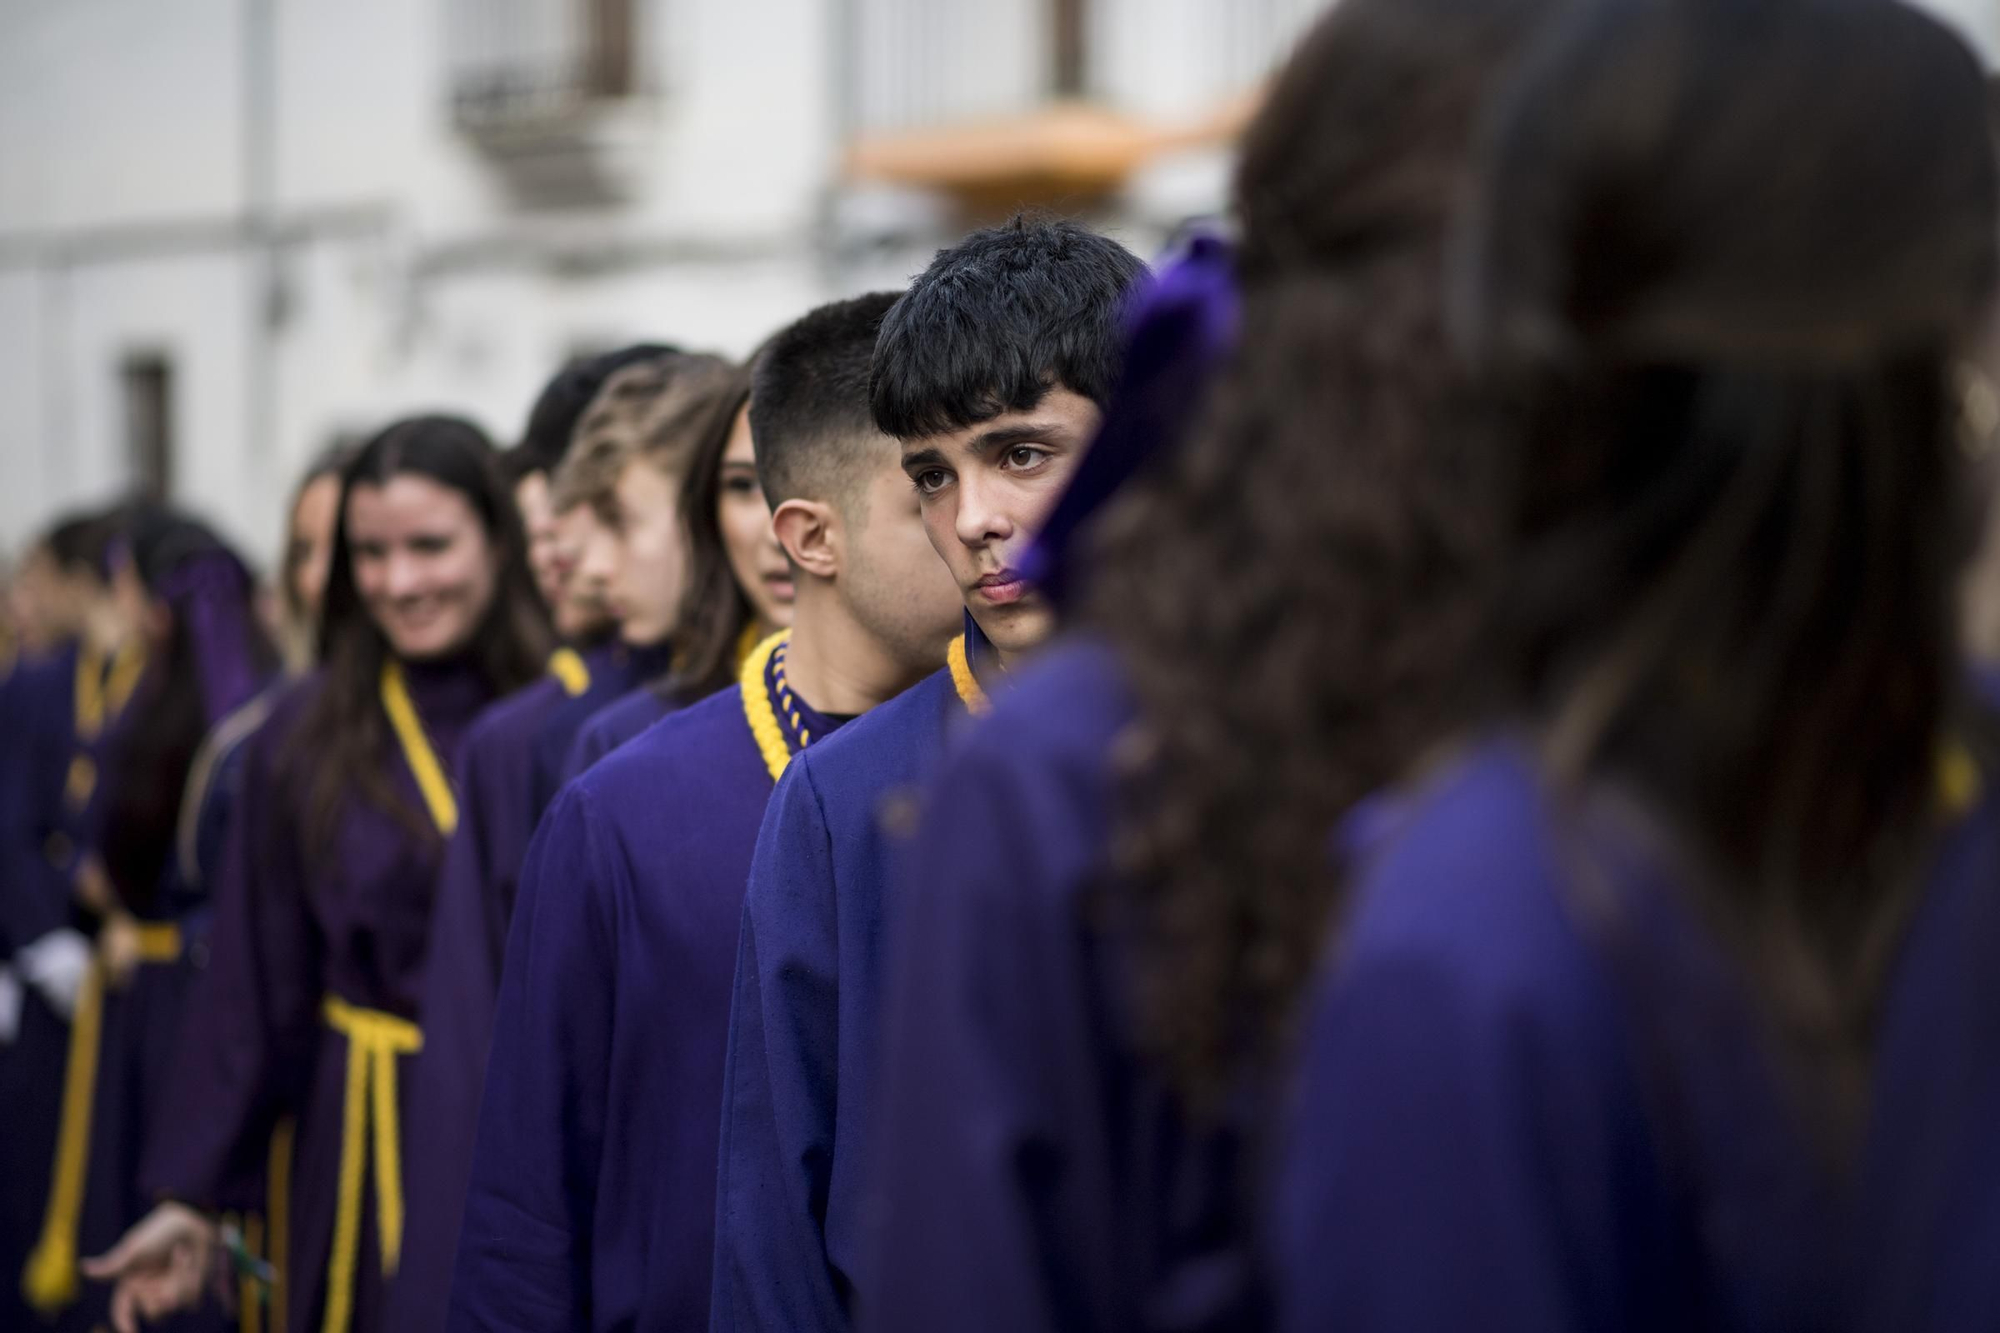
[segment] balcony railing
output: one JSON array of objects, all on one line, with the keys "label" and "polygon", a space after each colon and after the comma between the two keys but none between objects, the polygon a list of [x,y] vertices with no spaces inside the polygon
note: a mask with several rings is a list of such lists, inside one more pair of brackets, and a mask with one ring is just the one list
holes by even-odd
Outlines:
[{"label": "balcony railing", "polygon": [[640,0],[449,0],[447,46],[450,56],[450,106],[454,125],[482,147],[524,201],[538,203],[588,203],[626,197],[640,187],[639,165],[650,124],[649,84],[641,60]]}]

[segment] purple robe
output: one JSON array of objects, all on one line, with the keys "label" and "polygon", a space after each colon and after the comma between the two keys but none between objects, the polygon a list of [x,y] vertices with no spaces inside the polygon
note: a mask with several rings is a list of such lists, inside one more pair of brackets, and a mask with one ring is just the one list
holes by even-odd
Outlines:
[{"label": "purple robe", "polygon": [[572,780],[608,754],[639,735],[680,706],[649,684],[632,691],[591,718],[578,733],[564,764],[565,781]]},{"label": "purple robe", "polygon": [[593,649],[584,656],[590,672],[589,686],[578,696],[561,698],[554,706],[533,743],[531,761],[531,789],[537,818],[554,798],[566,777],[566,762],[577,735],[592,717],[642,684],[669,671],[672,661],[672,644],[664,642],[639,648],[616,642]]},{"label": "purple robe", "polygon": [[[773,778],[747,722],[741,688],[732,688],[664,719],[568,785],[536,834],[509,947],[448,1325],[455,1330],[698,1330],[708,1323],[718,1108],[744,885]],[[797,727],[817,738],[837,724],[800,706]]]},{"label": "purple robe", "polygon": [[719,1331],[841,1329],[849,1326],[868,1191],[867,1149],[875,1102],[883,949],[892,862],[899,842],[884,819],[913,795],[967,714],[949,671],[940,671],[803,753],[787,770],[771,800],[759,833],[744,906],[730,1022],[718,1183],[712,1328]]},{"label": "purple robe", "polygon": [[437,889],[420,1013],[425,1030],[425,1047],[408,1061],[412,1123],[422,1125],[427,1151],[406,1163],[408,1227],[388,1325],[395,1329],[434,1330],[444,1320],[505,946],[523,861],[544,807],[548,756],[573,743],[575,731],[620,694],[633,673],[662,667],[667,649],[632,650],[611,642],[585,653],[588,682],[577,693],[553,674],[494,704],[475,721],[458,755],[460,822],[447,847]]},{"label": "purple robe", "polygon": [[[0,853],[0,940],[6,958],[72,921],[67,876],[50,862],[49,843],[63,825],[62,795],[73,738],[75,645],[16,664],[0,695]],[[11,1043],[0,1046],[0,1105],[5,1107],[6,1132],[0,1134],[0,1328],[32,1327],[33,1316],[21,1298],[20,1275],[41,1230],[48,1189],[68,1047],[69,1023],[31,987],[24,996],[19,1030]]]},{"label": "purple robe", "polygon": [[[140,1180],[145,1191],[212,1208],[255,1207],[272,1128],[283,1113],[297,1115],[285,1292],[288,1328],[317,1329],[326,1298],[342,1136],[349,1042],[322,1018],[325,997],[409,1019],[416,1017],[440,840],[412,822],[428,818],[416,782],[392,737],[384,763],[409,813],[399,816],[355,798],[341,811],[333,845],[315,854],[308,846],[306,798],[289,743],[304,710],[321,685],[314,676],[288,692],[246,748],[241,809],[217,884],[209,965],[192,990],[168,1108],[150,1139]],[[451,754],[492,692],[470,661],[407,666],[409,693],[434,751]],[[382,1328],[384,1288],[372,1161],[364,1177],[352,1326],[356,1333]],[[408,1083],[398,1080],[404,1162],[425,1152],[421,1127],[408,1121]]]},{"label": "purple robe", "polygon": [[[1282,1329],[1809,1329],[1844,1327],[1875,1278],[1872,1256],[1849,1264],[1842,1190],[1808,1144],[1746,982],[1690,911],[1660,837],[1616,801],[1553,792],[1521,742],[1501,737],[1472,750],[1353,839],[1356,876],[1337,961],[1307,1006],[1298,1078],[1276,1171],[1271,1230]],[[1987,898],[1996,877],[1992,802],[1948,835],[1932,897],[1969,875]],[[1959,1024],[1921,1040],[1926,1082],[1973,1059],[1975,1028]],[[1908,957],[1888,999],[1891,1018],[1878,1081],[1896,1067],[1898,992],[1937,974],[1931,959]],[[1936,1187],[1930,1174],[1901,1173],[1890,1193],[1906,1200]],[[1987,936],[1980,985],[1993,992],[1993,937]]]},{"label": "purple robe", "polygon": [[1073,646],[1029,667],[959,747],[928,790],[893,924],[867,1270],[859,1320],[866,1330],[1227,1330],[1264,1328],[1269,1311],[1254,1259],[1251,1155],[1242,1106],[1192,1122],[1155,1067],[1141,1057],[1133,1027],[1128,960],[1117,935],[1091,914],[1087,896],[1101,881],[1114,793],[1109,752],[1134,708],[1109,651]]}]

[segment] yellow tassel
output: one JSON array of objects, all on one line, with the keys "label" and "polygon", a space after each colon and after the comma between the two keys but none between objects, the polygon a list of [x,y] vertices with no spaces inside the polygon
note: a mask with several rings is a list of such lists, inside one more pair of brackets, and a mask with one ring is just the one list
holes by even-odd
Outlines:
[{"label": "yellow tassel", "polygon": [[352,1005],[337,996],[327,996],[322,1008],[329,1025],[346,1036],[348,1047],[337,1201],[323,1333],[347,1333],[350,1323],[359,1252],[365,1157],[368,1153],[369,1121],[373,1121],[379,1237],[383,1275],[392,1276],[399,1265],[403,1220],[396,1058],[422,1049],[422,1034],[416,1024],[389,1014]]},{"label": "yellow tassel", "polygon": [[771,654],[790,637],[787,629],[763,641],[744,661],[739,676],[743,705],[748,725],[774,782],[781,778],[789,762],[791,753],[769,696],[765,676]]},{"label": "yellow tassel", "polygon": [[104,971],[93,959],[80,990],[72,1022],[52,1183],[41,1235],[25,1266],[21,1286],[29,1305],[44,1315],[53,1315],[74,1302],[78,1294],[77,1237],[84,1192],[94,1090],[99,1053]]},{"label": "yellow tassel", "polygon": [[557,678],[568,696],[579,697],[590,688],[591,676],[587,664],[581,656],[572,649],[565,647],[555,651],[550,658],[547,667],[550,674]]},{"label": "yellow tassel", "polygon": [[971,668],[967,654],[965,636],[961,634],[952,641],[948,651],[948,664],[956,692],[968,711],[975,716],[982,716],[990,710],[990,703]]}]

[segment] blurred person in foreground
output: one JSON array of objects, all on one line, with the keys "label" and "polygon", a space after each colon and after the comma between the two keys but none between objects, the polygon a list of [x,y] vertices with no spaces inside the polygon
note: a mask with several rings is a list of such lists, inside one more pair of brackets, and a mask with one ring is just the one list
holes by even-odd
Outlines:
[{"label": "blurred person in foreground", "polygon": [[1281,1327],[1298,1329],[1991,1328],[2000,1297],[1990,1259],[2000,1205],[1990,1126],[2000,1100],[1991,1050],[2000,998],[2000,816],[1994,720],[1968,681],[1953,593],[1978,529],[1967,457],[1993,444],[1969,426],[1959,374],[1994,301],[1999,188],[1977,61],[1941,24],[1890,0],[1654,0],[1571,9],[1500,103],[1458,251],[1456,301],[1469,358],[1510,408],[1499,590],[1484,655],[1483,707],[1456,741],[1340,833],[1349,896],[1306,1019],[1270,1222]]}]

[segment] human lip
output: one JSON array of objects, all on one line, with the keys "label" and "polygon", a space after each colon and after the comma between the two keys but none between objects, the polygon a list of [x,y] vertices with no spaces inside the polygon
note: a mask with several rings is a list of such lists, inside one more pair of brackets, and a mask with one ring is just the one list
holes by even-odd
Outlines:
[{"label": "human lip", "polygon": [[982,577],[973,584],[973,591],[990,604],[1005,605],[1019,601],[1029,593],[1029,585],[1021,575],[1010,569],[1003,569]]},{"label": "human lip", "polygon": [[795,599],[795,585],[789,576],[767,575],[763,577],[762,582],[774,599],[784,602],[789,602]]}]

